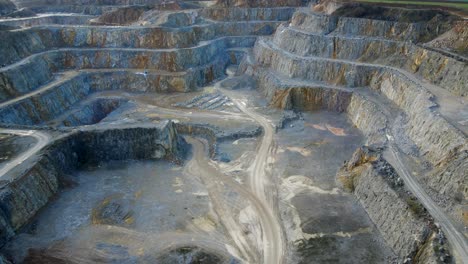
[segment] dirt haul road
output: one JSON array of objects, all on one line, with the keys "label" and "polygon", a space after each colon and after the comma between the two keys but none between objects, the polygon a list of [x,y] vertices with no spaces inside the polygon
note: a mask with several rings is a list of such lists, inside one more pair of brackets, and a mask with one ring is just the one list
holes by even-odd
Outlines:
[{"label": "dirt haul road", "polygon": [[36,154],[50,142],[50,137],[46,134],[42,132],[38,131],[30,130],[22,130],[0,129],[0,133],[7,134],[11,134],[19,136],[27,136],[34,137],[37,141],[33,147],[26,151],[22,153],[17,157],[5,164],[0,170],[0,179],[4,180],[9,171],[11,170],[25,161],[30,157]]},{"label": "dirt haul road", "polygon": [[245,101],[234,93],[220,88],[221,92],[231,99],[234,104],[244,113],[253,119],[261,125],[264,132],[260,147],[258,148],[256,157],[249,170],[250,174],[250,186],[254,195],[260,200],[267,212],[268,217],[266,216],[262,219],[263,237],[263,263],[268,264],[278,264],[283,262],[284,254],[284,245],[285,243],[283,235],[282,228],[275,210],[277,206],[273,197],[274,191],[266,188],[266,186],[272,186],[271,181],[267,175],[266,170],[270,156],[273,141],[274,129],[269,120],[247,107]]}]

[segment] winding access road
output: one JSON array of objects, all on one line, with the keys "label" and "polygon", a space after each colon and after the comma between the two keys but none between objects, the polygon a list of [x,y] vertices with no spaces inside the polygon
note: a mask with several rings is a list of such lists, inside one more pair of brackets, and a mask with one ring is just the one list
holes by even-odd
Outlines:
[{"label": "winding access road", "polygon": [[245,102],[234,93],[223,89],[219,89],[223,94],[231,99],[232,102],[243,112],[261,125],[264,132],[262,140],[256,156],[250,168],[250,186],[254,194],[264,206],[267,215],[265,219],[262,219],[263,237],[263,263],[270,264],[276,264],[283,263],[284,253],[284,245],[285,243],[281,225],[275,210],[276,206],[274,197],[272,197],[273,191],[266,188],[270,181],[266,172],[267,167],[273,141],[274,129],[270,122],[266,118],[247,107]]},{"label": "winding access road", "polygon": [[186,137],[187,142],[192,146],[192,158],[187,165],[187,170],[189,174],[199,176],[203,182],[207,190],[214,209],[237,248],[243,260],[248,263],[251,263],[255,261],[256,254],[252,251],[252,247],[244,233],[242,227],[234,217],[231,209],[232,209],[234,205],[229,205],[224,201],[223,194],[223,183],[227,183],[224,175],[211,165],[208,160],[205,146],[201,141],[191,137]]},{"label": "winding access road", "polygon": [[19,156],[8,162],[0,169],[0,180],[4,180],[6,176],[11,170],[25,161],[29,158],[37,153],[45,147],[50,141],[50,137],[45,133],[39,131],[29,130],[20,130],[4,129],[0,129],[0,133],[5,134],[11,134],[19,136],[27,136],[34,137],[37,141],[33,147],[26,151],[20,154]]}]

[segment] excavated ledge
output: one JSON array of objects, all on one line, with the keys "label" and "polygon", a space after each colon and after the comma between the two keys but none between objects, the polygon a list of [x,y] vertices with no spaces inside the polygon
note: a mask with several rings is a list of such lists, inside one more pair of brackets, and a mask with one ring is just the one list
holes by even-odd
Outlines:
[{"label": "excavated ledge", "polygon": [[53,120],[51,126],[62,126],[73,127],[85,125],[89,125],[96,124],[100,122],[114,111],[129,101],[119,98],[110,98],[100,98],[92,99],[86,102],[79,104],[76,108],[66,112],[61,116]]},{"label": "excavated ledge", "polygon": [[100,129],[87,131],[85,130],[73,132],[53,142],[44,150],[42,155],[35,157],[34,165],[30,166],[25,171],[21,171],[15,176],[15,180],[9,184],[3,186],[0,191],[0,199],[2,206],[0,214],[0,223],[3,231],[0,237],[1,246],[23,226],[30,221],[39,210],[50,201],[55,194],[61,189],[63,175],[70,171],[79,169],[83,164],[98,164],[105,161],[116,160],[126,160],[163,159],[176,160],[184,155],[184,143],[178,135],[173,122],[163,122],[159,124],[143,127],[128,127]]},{"label": "excavated ledge", "polygon": [[468,93],[467,87],[468,79],[468,67],[466,63],[445,55],[438,52],[432,51],[410,43],[390,40],[379,38],[359,37],[339,35],[329,35],[323,36],[318,34],[299,31],[291,27],[280,26],[274,36],[273,42],[277,47],[294,54],[301,56],[315,56],[343,60],[349,60],[386,65],[403,69],[447,90],[458,96],[466,96]]},{"label": "excavated ledge", "polygon": [[[255,36],[247,36],[245,37],[226,37],[207,42],[193,48],[170,50],[130,49],[113,48],[101,49],[62,49],[35,54],[17,63],[11,65],[0,70],[0,85],[3,89],[0,99],[6,100],[12,97],[24,94],[52,80],[53,73],[59,70],[73,70],[96,68],[133,68],[177,72],[187,71],[194,72],[208,65],[217,65],[212,69],[214,78],[198,74],[195,78],[198,85],[205,84],[221,76],[218,72],[223,72],[225,65],[218,62],[226,59],[225,50],[234,47],[245,47],[252,46],[255,40]],[[39,71],[34,71],[34,75],[26,73],[40,65]],[[184,90],[190,90],[194,88],[188,87]]]},{"label": "excavated ledge", "polygon": [[437,28],[437,25],[431,24],[424,22],[405,22],[377,20],[363,18],[347,17],[333,16],[321,13],[312,12],[307,10],[301,10],[295,13],[291,21],[291,25],[299,29],[314,32],[314,33],[331,34],[329,33],[346,35],[380,37],[397,40],[406,41],[417,42],[429,40],[444,32]]},{"label": "excavated ledge", "polygon": [[[462,160],[466,161],[467,144],[464,126],[451,119],[452,115],[445,116],[438,113],[432,92],[440,88],[426,88],[427,84],[412,76],[413,74],[435,85],[442,86],[456,96],[465,96],[467,87],[465,74],[460,74],[468,69],[463,60],[399,40],[421,40],[427,38],[423,23],[406,23],[337,17],[305,11],[297,11],[289,27],[281,25],[272,38],[259,38],[252,52],[242,60],[239,73],[246,73],[255,77],[259,84],[259,88],[271,105],[277,108],[315,111],[323,109],[340,112],[346,112],[349,118],[367,137],[367,145],[383,147],[387,146],[397,115],[406,116],[407,125],[403,128],[409,139],[417,146],[422,159],[430,162],[433,170],[420,178],[428,189],[433,190],[452,200],[463,201],[467,196],[465,178],[456,167],[461,165]],[[432,247],[427,245],[433,236],[426,226],[425,221],[411,214],[407,202],[396,194],[388,191],[390,187],[378,170],[371,167],[355,172],[359,180],[354,181],[356,188],[355,194],[383,235],[386,241],[401,258],[411,257],[422,261],[421,255],[429,262],[434,261],[440,253],[434,252]],[[441,166],[447,166],[453,174],[448,177],[441,174]],[[382,215],[382,206],[388,206],[387,213]],[[402,231],[395,234],[396,227]]]},{"label": "excavated ledge", "polygon": [[212,19],[218,21],[259,21],[263,20],[270,21],[288,21],[296,10],[296,8],[292,7],[278,7],[276,8],[214,8],[205,8],[201,10],[198,14],[205,18]]},{"label": "excavated ledge", "polygon": [[[404,111],[410,119],[410,123],[415,125],[408,127],[408,134],[421,149],[422,154],[434,164],[440,162],[440,158],[466,145],[466,139],[463,133],[444,118],[432,110],[434,104],[431,100],[432,95],[412,79],[393,68],[380,67],[375,65],[355,63],[351,62],[313,57],[300,57],[289,54],[274,48],[272,44],[260,39],[254,49],[254,53],[258,62],[290,77],[329,83],[336,85],[350,87],[362,87],[369,86],[373,89],[380,92]],[[422,126],[422,122],[426,122],[430,120],[429,127]]]},{"label": "excavated ledge", "polygon": [[383,234],[386,240],[402,259],[413,259],[418,263],[435,263],[440,256],[444,254],[442,248],[447,249],[447,245],[443,246],[443,242],[439,244],[432,239],[439,231],[424,207],[410,193],[404,186],[403,182],[390,164],[379,155],[380,151],[372,148],[362,147],[356,151],[350,161],[345,164],[338,174],[338,179],[346,188],[354,193],[366,210],[372,220]]},{"label": "excavated ledge", "polygon": [[[129,48],[152,49],[167,49],[196,47],[202,45],[201,41],[208,41],[227,36],[254,36],[271,34],[280,22],[274,21],[259,21],[245,22],[229,22],[195,26],[175,29],[164,27],[112,27],[90,26],[62,26],[52,25],[12,31],[0,31],[0,33],[11,41],[2,46],[2,53],[7,54],[11,52],[17,56],[13,57],[10,54],[5,62],[10,64],[22,59],[33,54],[46,51],[50,49],[71,48]],[[19,47],[15,46],[17,41],[22,41]]]},{"label": "excavated ledge", "polygon": [[[304,0],[222,0],[212,1],[84,0],[78,4],[71,0],[36,1],[16,0],[17,8],[25,7],[40,14],[31,17],[0,19],[0,37],[6,40],[0,46],[0,121],[1,133],[35,139],[29,149],[15,152],[0,166],[3,178],[0,182],[0,263],[8,258],[35,262],[54,258],[87,260],[98,254],[97,259],[155,259],[163,261],[209,259],[213,261],[287,263],[318,261],[429,263],[455,262],[465,254],[460,222],[466,221],[468,151],[465,97],[468,93],[468,67],[464,57],[431,41],[457,38],[452,29],[458,18],[438,11],[371,7],[371,14],[357,5],[349,5],[327,0],[312,1],[307,8]],[[103,196],[115,191],[125,193],[127,201],[110,197],[87,200],[98,203],[75,215],[89,218],[83,233],[43,239],[35,224],[56,205],[52,200],[62,194],[73,193],[65,203],[73,202],[86,186],[73,186],[69,175],[88,169],[96,169],[94,176],[112,172],[96,168],[111,161],[126,161],[125,172],[143,175],[152,181],[141,180],[128,190],[119,185],[106,189],[109,181],[120,180],[123,185],[135,181],[117,173],[94,185],[103,184]],[[186,158],[184,166],[161,163],[153,164],[149,174],[127,164],[140,160],[165,160],[179,164]],[[153,208],[153,213],[133,218],[131,208],[146,209]],[[145,197],[140,188],[147,183],[153,184]],[[67,223],[57,223],[65,232],[74,232]],[[144,199],[139,207],[126,205]],[[63,213],[55,208],[49,218]],[[157,225],[148,229],[148,217]],[[350,160],[342,162],[357,147]],[[69,211],[77,208],[62,203]]]},{"label": "excavated ledge", "polygon": [[[172,73],[148,70],[147,73],[139,71],[125,70],[95,70],[81,71],[77,73],[71,72],[64,75],[64,77],[70,78],[64,81],[59,81],[34,92],[4,103],[0,105],[0,116],[3,124],[33,125],[54,119],[60,114],[67,110],[94,93],[98,92],[115,90],[133,92],[186,92],[197,87],[210,82],[224,75],[223,70],[226,64],[226,60],[220,60],[212,65],[208,65],[204,67],[196,68],[187,73]],[[41,105],[47,105],[47,107],[41,107]]]},{"label": "excavated ledge", "polygon": [[38,16],[32,17],[13,18],[5,19],[0,19],[0,25],[4,26],[17,27],[30,27],[39,26],[47,24],[74,25],[83,25],[87,24],[90,19],[95,17],[90,15],[70,14],[63,14],[59,13],[57,14],[46,14]]}]

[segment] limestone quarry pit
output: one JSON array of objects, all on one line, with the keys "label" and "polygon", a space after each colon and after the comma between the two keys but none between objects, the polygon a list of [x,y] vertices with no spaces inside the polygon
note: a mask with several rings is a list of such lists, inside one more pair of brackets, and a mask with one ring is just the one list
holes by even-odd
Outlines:
[{"label": "limestone quarry pit", "polygon": [[227,0],[205,1],[121,0],[0,0],[0,263],[263,263],[468,263],[468,106],[468,24],[465,12],[450,9],[371,4],[326,0]]}]

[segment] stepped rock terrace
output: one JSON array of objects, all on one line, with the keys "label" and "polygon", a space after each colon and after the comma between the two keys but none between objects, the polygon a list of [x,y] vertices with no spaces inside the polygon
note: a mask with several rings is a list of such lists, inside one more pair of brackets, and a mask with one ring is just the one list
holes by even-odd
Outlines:
[{"label": "stepped rock terrace", "polygon": [[464,263],[468,261],[467,147],[468,115],[468,59],[466,55],[466,20],[448,11],[380,6],[328,0],[266,0],[168,1],[149,0],[25,1],[0,0],[0,145],[0,263],[380,263]]}]

